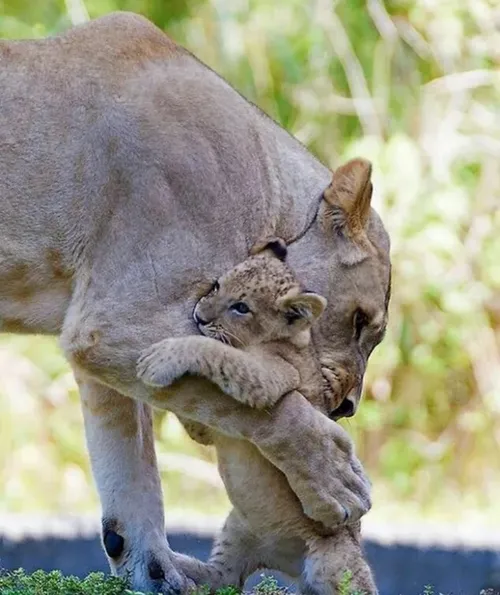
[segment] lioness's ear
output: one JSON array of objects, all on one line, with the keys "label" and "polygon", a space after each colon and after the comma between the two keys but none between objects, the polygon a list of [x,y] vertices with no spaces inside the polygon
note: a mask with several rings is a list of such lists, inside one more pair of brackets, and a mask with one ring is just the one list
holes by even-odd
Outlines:
[{"label": "lioness's ear", "polygon": [[310,325],[323,314],[328,301],[322,296],[318,294],[310,292],[302,292],[297,294],[287,294],[278,300],[278,306],[284,313],[289,324],[295,324],[299,323],[303,326]]},{"label": "lioness's ear", "polygon": [[335,229],[344,230],[353,238],[362,234],[368,219],[370,211],[370,203],[373,189],[371,181],[372,166],[370,162],[364,159],[358,158],[348,162],[334,171],[332,181],[324,193],[324,201],[321,216],[324,224]]},{"label": "lioness's ear", "polygon": [[284,240],[280,238],[272,238],[262,242],[258,243],[253,246],[250,252],[251,255],[259,254],[265,251],[270,251],[275,257],[284,262],[287,256],[287,246]]}]

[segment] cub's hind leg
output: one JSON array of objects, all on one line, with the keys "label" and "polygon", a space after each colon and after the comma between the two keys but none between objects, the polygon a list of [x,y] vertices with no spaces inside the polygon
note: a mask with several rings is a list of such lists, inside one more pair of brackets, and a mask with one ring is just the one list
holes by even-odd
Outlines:
[{"label": "cub's hind leg", "polygon": [[212,593],[221,587],[231,585],[242,587],[247,577],[261,566],[261,561],[259,557],[259,539],[249,531],[246,524],[234,508],[229,515],[220,534],[216,537],[208,562],[202,562],[185,554],[174,553],[174,564],[190,579],[200,586],[207,585]]},{"label": "cub's hind leg", "polygon": [[363,593],[367,595],[379,595],[372,572],[364,556],[361,545],[360,523],[340,528],[332,537],[318,537],[308,540],[308,549],[301,581],[301,592],[306,595],[339,595],[340,587],[346,580],[346,572],[349,576],[348,581],[350,592]]},{"label": "cub's hind leg", "polygon": [[282,539],[272,535],[258,536],[252,533],[244,520],[234,508],[229,515],[221,532],[215,541],[209,560],[205,563],[184,554],[173,553],[175,565],[198,586],[207,585],[212,593],[221,587],[232,585],[241,589],[249,576],[254,572],[261,569],[271,569],[278,570],[294,578],[300,577],[303,568],[305,549],[304,540],[297,538]]}]

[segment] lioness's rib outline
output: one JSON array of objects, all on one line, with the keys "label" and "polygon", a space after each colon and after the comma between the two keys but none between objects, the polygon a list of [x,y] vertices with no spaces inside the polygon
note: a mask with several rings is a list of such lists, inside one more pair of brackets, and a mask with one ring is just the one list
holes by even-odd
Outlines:
[{"label": "lioness's rib outline", "polygon": [[[346,381],[331,389],[357,401],[369,347],[379,340],[367,331],[361,354],[344,325],[352,303],[383,309],[389,265],[389,241],[381,221],[372,210],[366,231],[369,241],[381,250],[362,263],[342,268],[338,262],[356,246],[319,224],[329,207],[323,200],[316,217],[317,200],[331,181],[331,172],[280,127],[262,116],[231,87],[169,39],[157,27],[135,14],[117,13],[93,21],[49,40],[0,41],[4,52],[0,74],[0,209],[0,330],[61,335],[61,344],[78,377],[81,391],[100,413],[85,409],[88,442],[105,518],[117,518],[126,548],[120,561],[110,561],[113,571],[130,569],[134,589],[145,591],[183,588],[182,577],[175,571],[164,535],[160,483],[154,454],[149,447],[153,430],[144,403],[155,403],[155,393],[136,380],[135,364],[140,352],[161,339],[193,333],[190,314],[202,286],[246,257],[249,248],[270,232],[291,241],[290,262],[305,284],[329,298],[335,291],[340,297],[326,313],[316,340],[327,367],[344,369]],[[337,496],[362,513],[366,508],[364,486],[352,494],[352,477],[333,477],[309,447],[309,438],[321,432],[321,424],[310,405],[296,396],[279,403],[272,416],[241,406],[228,396],[223,414],[211,407],[210,384],[197,378],[177,383],[191,388],[191,399],[183,400],[173,391],[167,405],[180,416],[250,440],[287,475],[308,514],[329,524]],[[280,417],[291,403],[298,412],[295,432],[305,443],[298,453],[280,429]],[[165,580],[148,576],[148,561],[153,558],[161,563]],[[63,281],[53,268],[54,253],[69,275]],[[122,420],[105,409],[112,403],[128,412]],[[359,294],[349,287],[349,274],[359,278]],[[322,456],[332,456],[329,444],[323,444]],[[18,280],[8,279],[14,269]],[[307,465],[298,455],[310,457]]]}]

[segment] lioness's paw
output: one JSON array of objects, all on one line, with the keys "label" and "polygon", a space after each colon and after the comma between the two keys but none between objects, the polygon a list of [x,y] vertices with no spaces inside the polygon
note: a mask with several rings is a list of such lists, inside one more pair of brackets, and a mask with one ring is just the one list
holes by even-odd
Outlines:
[{"label": "lioness's paw", "polygon": [[164,387],[168,386],[177,380],[187,372],[181,353],[175,339],[166,339],[145,350],[138,359],[137,366],[137,377],[143,382],[148,385],[156,387]]},{"label": "lioness's paw", "polygon": [[306,515],[330,528],[356,522],[371,509],[371,487],[370,482],[359,460],[356,456],[350,438],[342,428],[334,422],[328,420],[328,431],[319,440],[303,443],[303,458],[295,462],[296,468],[292,475],[287,474],[290,484],[302,503]]},{"label": "lioness's paw", "polygon": [[357,457],[352,453],[347,454],[340,449],[333,448],[331,452],[330,464],[327,466],[311,465],[308,472],[315,475],[306,483],[300,479],[294,489],[303,503],[304,512],[313,519],[321,522],[328,527],[333,527],[356,522],[371,509],[371,485]]},{"label": "lioness's paw", "polygon": [[135,536],[125,541],[125,551],[116,559],[108,558],[111,566],[116,575],[127,580],[134,592],[153,593],[161,593],[167,595],[179,595],[187,593],[193,582],[185,577],[172,559],[172,553],[162,534],[159,538],[148,539],[143,537]]}]

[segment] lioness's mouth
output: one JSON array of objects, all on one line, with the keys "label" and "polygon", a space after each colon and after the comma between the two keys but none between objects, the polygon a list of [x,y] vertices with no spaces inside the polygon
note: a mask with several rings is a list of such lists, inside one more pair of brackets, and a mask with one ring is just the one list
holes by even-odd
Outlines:
[{"label": "lioness's mouth", "polygon": [[342,384],[340,376],[337,372],[329,368],[322,366],[321,371],[323,378],[323,389],[326,408],[329,413],[335,410],[340,404],[342,402],[343,396]]}]

